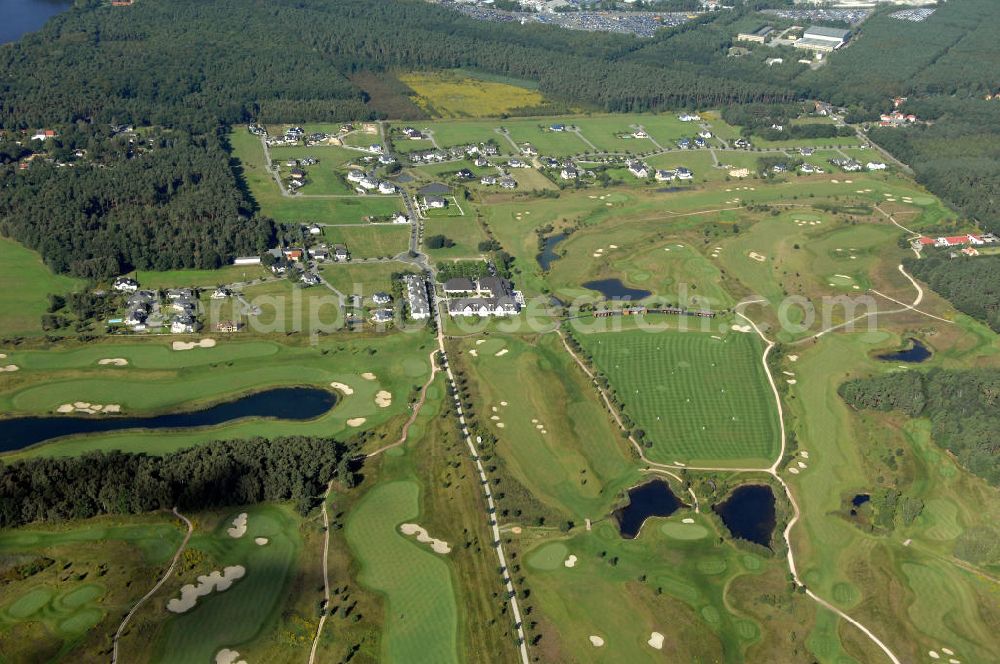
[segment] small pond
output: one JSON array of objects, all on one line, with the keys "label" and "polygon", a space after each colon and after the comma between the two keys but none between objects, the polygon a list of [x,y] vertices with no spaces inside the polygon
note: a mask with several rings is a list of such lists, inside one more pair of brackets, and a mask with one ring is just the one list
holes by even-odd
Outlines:
[{"label": "small pond", "polygon": [[924,361],[931,357],[931,351],[918,340],[914,338],[909,338],[910,348],[879,355],[879,360],[889,361],[919,363]]},{"label": "small pond", "polygon": [[679,500],[665,481],[656,479],[647,483],[634,487],[628,491],[629,503],[615,511],[614,515],[618,522],[621,535],[627,539],[634,539],[639,533],[646,519],[652,517],[667,517],[686,504]]},{"label": "small pond", "polygon": [[67,416],[25,417],[0,420],[0,452],[14,451],[48,440],[64,436],[132,429],[176,429],[212,426],[247,417],[276,418],[287,420],[307,420],[315,418],[330,410],[338,400],[335,394],[325,389],[297,387],[271,389],[250,394],[232,401],[220,403],[205,409],[143,417],[102,415],[90,416]]},{"label": "small pond", "polygon": [[630,288],[624,285],[619,278],[609,279],[593,280],[582,284],[583,287],[592,290],[598,291],[607,299],[631,300],[636,301],[644,299],[652,295],[652,292],[647,290]]},{"label": "small pond", "polygon": [[566,234],[561,233],[559,234],[550,236],[545,238],[543,244],[542,252],[536,255],[536,260],[543,271],[548,271],[552,262],[562,257],[554,251],[557,244],[566,239]]},{"label": "small pond", "polygon": [[853,497],[851,502],[854,507],[858,507],[870,501],[870,494],[858,494]]},{"label": "small pond", "polygon": [[744,485],[735,489],[726,500],[711,507],[721,518],[724,524],[734,537],[754,542],[763,546],[770,547],[772,535],[776,524],[775,497],[771,487],[764,485]]}]

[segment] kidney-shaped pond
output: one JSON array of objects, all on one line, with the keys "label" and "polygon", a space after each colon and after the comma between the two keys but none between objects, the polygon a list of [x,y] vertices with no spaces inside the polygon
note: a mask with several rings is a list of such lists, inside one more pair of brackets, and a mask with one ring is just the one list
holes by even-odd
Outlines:
[{"label": "kidney-shaped pond", "polygon": [[601,293],[605,299],[614,300],[626,300],[635,301],[644,299],[651,296],[652,292],[647,290],[631,288],[625,285],[620,279],[614,278],[589,281],[584,283],[583,282],[582,287]]},{"label": "kidney-shaped pond", "polygon": [[618,522],[621,535],[627,539],[634,539],[639,533],[647,518],[669,516],[686,504],[679,500],[665,481],[656,479],[647,483],[634,487],[628,491],[629,503],[615,511],[614,515]]},{"label": "kidney-shaped pond", "polygon": [[726,500],[713,506],[713,510],[720,516],[724,524],[734,537],[751,541],[766,547],[770,547],[772,535],[776,524],[775,497],[771,487],[764,485],[744,485],[735,489]]},{"label": "kidney-shaped pond", "polygon": [[330,410],[336,403],[337,397],[326,389],[299,387],[270,389],[250,394],[200,410],[164,414],[146,417],[126,417],[107,415],[80,417],[69,416],[27,417],[0,420],[0,451],[4,452],[17,450],[58,437],[132,429],[177,429],[212,426],[248,417],[294,420],[307,420],[315,418]]}]

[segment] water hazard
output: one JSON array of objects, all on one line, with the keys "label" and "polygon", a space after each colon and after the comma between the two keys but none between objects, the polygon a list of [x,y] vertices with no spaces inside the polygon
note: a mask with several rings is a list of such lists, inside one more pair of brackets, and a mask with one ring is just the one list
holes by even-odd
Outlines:
[{"label": "water hazard", "polygon": [[713,506],[713,510],[720,516],[724,524],[734,537],[750,541],[770,548],[771,538],[776,524],[775,497],[771,487],[764,485],[744,485],[735,489],[726,500]]},{"label": "water hazard", "polygon": [[639,533],[646,520],[651,517],[667,517],[686,504],[679,500],[665,481],[657,479],[644,484],[634,487],[628,491],[628,504],[616,510],[614,514],[618,522],[621,535],[627,539],[634,539]]},{"label": "water hazard", "polygon": [[4,452],[17,450],[58,437],[132,429],[177,429],[212,426],[243,418],[278,418],[286,420],[306,420],[315,418],[330,410],[338,399],[328,390],[315,388],[291,387],[272,389],[254,393],[200,410],[141,417],[103,415],[83,417],[68,416],[26,417],[0,420],[0,451]]}]

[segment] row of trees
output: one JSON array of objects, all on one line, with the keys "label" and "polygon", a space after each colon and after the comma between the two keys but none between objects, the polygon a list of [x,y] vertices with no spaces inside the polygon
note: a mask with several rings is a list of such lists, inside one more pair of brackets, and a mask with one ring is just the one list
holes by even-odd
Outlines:
[{"label": "row of trees", "polygon": [[77,457],[32,459],[0,466],[0,528],[16,527],[34,522],[87,518],[104,514],[133,514],[175,507],[194,511],[222,506],[252,504],[267,501],[294,501],[303,513],[311,508],[330,480],[337,479],[352,484],[356,481],[358,468],[350,446],[331,439],[289,437],[285,438],[217,441],[156,457],[119,451],[91,453]]}]

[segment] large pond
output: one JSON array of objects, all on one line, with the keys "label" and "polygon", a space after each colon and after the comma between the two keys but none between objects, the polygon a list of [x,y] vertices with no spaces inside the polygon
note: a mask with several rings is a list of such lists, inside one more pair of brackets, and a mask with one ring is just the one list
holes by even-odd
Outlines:
[{"label": "large pond", "polygon": [[770,547],[772,535],[776,524],[775,497],[771,487],[764,485],[744,485],[735,489],[726,500],[713,506],[713,510],[720,516],[724,524],[734,537],[751,541],[766,547]]},{"label": "large pond", "polygon": [[910,337],[909,342],[910,346],[902,350],[879,355],[878,358],[885,361],[889,361],[919,363],[924,361],[931,357],[931,351],[918,340]]},{"label": "large pond", "polygon": [[614,515],[618,522],[622,537],[633,540],[639,533],[647,518],[669,516],[686,504],[679,500],[665,481],[656,479],[647,483],[634,487],[628,491],[629,503],[615,511]]},{"label": "large pond", "polygon": [[536,255],[536,260],[543,271],[548,271],[552,262],[559,259],[560,255],[555,252],[556,245],[566,239],[567,236],[563,233],[550,236],[545,238],[543,244],[542,252]]},{"label": "large pond", "polygon": [[254,393],[200,410],[181,412],[145,417],[101,415],[80,417],[74,416],[27,417],[0,420],[0,451],[4,452],[17,450],[58,437],[132,429],[177,429],[212,426],[243,418],[278,418],[286,420],[308,420],[318,417],[331,409],[338,400],[333,393],[324,389],[296,387],[272,389]]},{"label": "large pond", "polygon": [[49,18],[65,10],[72,4],[72,0],[0,0],[0,44],[15,41],[26,33],[36,31],[41,28]]},{"label": "large pond", "polygon": [[584,288],[597,291],[603,295],[605,299],[613,299],[637,301],[644,299],[652,295],[651,291],[631,288],[624,285],[619,278],[588,281],[582,284]]}]

